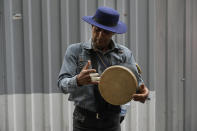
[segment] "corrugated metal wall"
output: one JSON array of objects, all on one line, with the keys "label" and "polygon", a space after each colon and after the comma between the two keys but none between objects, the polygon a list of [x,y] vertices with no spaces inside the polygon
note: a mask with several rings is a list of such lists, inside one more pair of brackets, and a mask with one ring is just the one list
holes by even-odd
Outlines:
[{"label": "corrugated metal wall", "polygon": [[122,43],[132,50],[136,59],[143,71],[143,77],[146,83],[150,87],[151,93],[151,100],[141,104],[133,101],[122,127],[123,131],[197,131],[197,104],[195,101],[195,95],[197,91],[195,87],[195,81],[197,81],[197,17],[197,0],[97,0],[0,0],[0,93],[0,131],[72,131],[72,121],[73,103],[67,101],[68,96],[61,93],[57,88],[57,78],[65,51],[69,44],[89,40],[91,33],[91,26],[82,21],[81,17],[85,15],[93,15],[97,7],[103,5],[115,8],[121,13],[121,20],[127,23],[129,31],[123,35],[118,35],[114,38],[117,42]]},{"label": "corrugated metal wall", "polygon": [[156,13],[156,33],[155,37],[156,47],[155,65],[156,69],[156,96],[156,129],[160,131],[197,131],[197,103],[195,99],[195,94],[197,93],[197,89],[195,83],[197,80],[197,47],[196,49],[197,43],[197,0],[157,0],[156,3],[157,10]]}]

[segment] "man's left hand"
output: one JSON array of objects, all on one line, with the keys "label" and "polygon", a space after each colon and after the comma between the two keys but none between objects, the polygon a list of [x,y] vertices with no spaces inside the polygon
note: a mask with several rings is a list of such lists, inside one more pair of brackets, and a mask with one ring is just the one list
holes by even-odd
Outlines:
[{"label": "man's left hand", "polygon": [[138,93],[133,95],[133,100],[136,101],[141,101],[139,102],[144,103],[148,96],[149,92],[148,88],[143,84],[139,87],[139,89]]}]

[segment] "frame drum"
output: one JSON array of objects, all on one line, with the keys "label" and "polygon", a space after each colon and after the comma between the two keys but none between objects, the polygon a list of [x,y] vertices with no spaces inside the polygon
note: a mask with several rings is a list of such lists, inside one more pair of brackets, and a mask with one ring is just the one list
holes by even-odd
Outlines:
[{"label": "frame drum", "polygon": [[132,95],[136,93],[137,85],[138,85],[137,80],[133,72],[129,69],[123,66],[115,65],[116,66],[111,66],[106,69],[101,75],[99,85],[98,85],[101,96],[109,103],[113,105],[122,105],[132,100]]}]

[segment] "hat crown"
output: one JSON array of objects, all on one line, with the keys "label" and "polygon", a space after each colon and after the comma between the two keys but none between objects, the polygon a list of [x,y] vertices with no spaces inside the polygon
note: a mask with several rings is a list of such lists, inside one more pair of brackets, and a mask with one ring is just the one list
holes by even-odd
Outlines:
[{"label": "hat crown", "polygon": [[110,26],[116,26],[119,20],[119,13],[115,10],[111,8],[103,7],[99,7],[96,12],[94,16],[93,17],[94,20],[99,23],[103,25]]}]

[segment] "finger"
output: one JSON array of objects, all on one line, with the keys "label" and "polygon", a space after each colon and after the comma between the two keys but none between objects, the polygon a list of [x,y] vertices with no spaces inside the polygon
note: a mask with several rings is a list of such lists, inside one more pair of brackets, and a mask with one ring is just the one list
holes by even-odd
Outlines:
[{"label": "finger", "polygon": [[133,100],[136,101],[144,102],[145,100],[145,98],[143,97],[134,97]]},{"label": "finger", "polygon": [[94,69],[87,69],[85,72],[85,74],[89,74],[90,76],[90,73],[96,73],[96,70]]},{"label": "finger", "polygon": [[100,81],[100,77],[91,77],[91,81],[93,82],[96,81]]},{"label": "finger", "polygon": [[139,101],[143,103],[145,102],[146,98],[144,94],[134,94],[133,97],[134,102],[135,101]]},{"label": "finger", "polygon": [[137,94],[141,94],[148,95],[149,91],[147,87],[145,85],[141,85]]},{"label": "finger", "polygon": [[82,70],[87,70],[91,64],[91,62],[92,61],[88,60],[87,64],[84,66]]},{"label": "finger", "polygon": [[145,86],[143,83],[141,86],[140,86],[143,91],[145,87]]},{"label": "finger", "polygon": [[90,76],[93,77],[99,77],[99,74],[97,73],[90,73]]},{"label": "finger", "polygon": [[86,70],[83,70],[80,72],[84,75],[88,75],[90,78],[90,73],[95,73],[97,71],[94,69],[90,69]]},{"label": "finger", "polygon": [[140,96],[137,96],[133,97],[133,99],[144,99],[144,97]]},{"label": "finger", "polygon": [[147,97],[149,93],[149,89],[148,91],[147,87],[144,87],[141,92],[140,94],[144,95],[144,97]]},{"label": "finger", "polygon": [[131,97],[135,98],[139,97],[143,97],[143,94],[135,94]]},{"label": "finger", "polygon": [[92,82],[90,77],[87,78],[88,83],[91,83]]},{"label": "finger", "polygon": [[146,99],[144,98],[146,97],[139,95],[131,97],[133,98],[133,99],[138,101],[142,99]]},{"label": "finger", "polygon": [[133,98],[134,101],[140,101],[142,99],[140,98]]},{"label": "finger", "polygon": [[144,87],[145,93],[147,96],[149,93],[149,91],[147,87]]},{"label": "finger", "polygon": [[141,93],[145,90],[144,85],[143,83],[142,85],[140,85],[138,89],[138,93]]},{"label": "finger", "polygon": [[139,101],[141,99],[137,98],[133,98],[134,101]]}]

